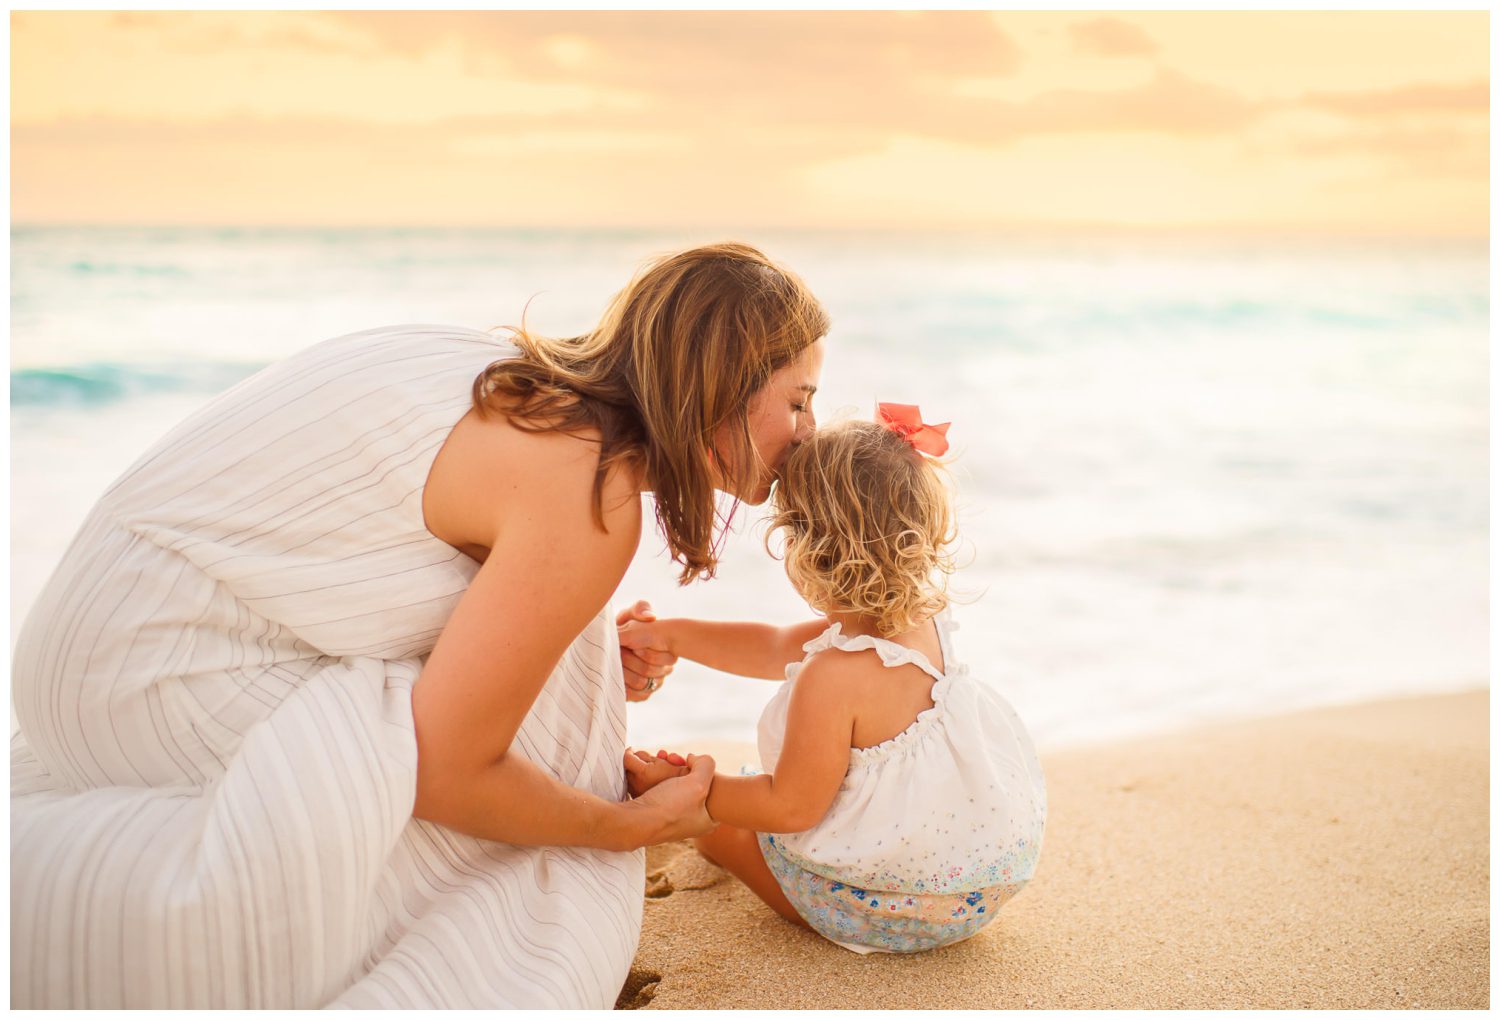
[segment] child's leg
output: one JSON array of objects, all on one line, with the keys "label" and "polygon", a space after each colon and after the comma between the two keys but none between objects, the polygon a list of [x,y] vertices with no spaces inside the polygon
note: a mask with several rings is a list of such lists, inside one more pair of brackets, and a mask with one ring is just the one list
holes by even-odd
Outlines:
[{"label": "child's leg", "polygon": [[755,832],[720,823],[714,830],[693,840],[694,845],[703,856],[732,874],[783,917],[807,929],[812,930],[788,899],[762,856]]}]

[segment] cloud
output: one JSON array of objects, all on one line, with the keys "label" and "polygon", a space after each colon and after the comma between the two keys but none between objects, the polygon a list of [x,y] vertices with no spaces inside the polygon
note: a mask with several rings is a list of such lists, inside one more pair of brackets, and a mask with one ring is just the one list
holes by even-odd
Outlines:
[{"label": "cloud", "polygon": [[[1323,178],[1343,165],[1388,175],[1425,173],[1468,194],[1487,176],[1488,72],[1472,62],[1410,73],[1380,52],[1368,59],[1379,75],[1238,77],[1207,62],[1208,45],[1121,17],[1061,17],[1040,31],[986,12],[387,12],[15,14],[17,71],[12,134],[22,216],[46,189],[49,216],[85,195],[109,195],[137,172],[140,197],[171,213],[177,189],[196,188],[207,217],[217,179],[239,181],[229,208],[250,195],[269,216],[281,208],[274,188],[244,183],[258,173],[288,194],[302,188],[346,217],[372,216],[355,201],[379,184],[378,209],[459,219],[460,197],[486,204],[497,221],[517,214],[618,218],[647,207],[704,217],[726,207],[791,218],[817,214],[826,193],[850,192],[847,217],[896,215],[912,179],[942,179],[929,213],[960,217],[992,186],[991,175],[1025,165],[1035,188],[1074,177],[1081,193],[1101,174],[1135,172],[1142,195],[1174,192],[1153,216],[1180,216],[1184,180],[1159,169],[1181,161],[1191,181],[1232,170],[1249,180]],[[967,169],[962,187],[941,170],[946,161]],[[115,204],[136,211],[134,192],[119,191]],[[867,172],[876,185],[860,192],[857,178]]]},{"label": "cloud", "polygon": [[1445,113],[1487,115],[1489,111],[1489,82],[1482,80],[1461,84],[1413,84],[1380,91],[1308,93],[1301,97],[1300,104],[1358,118],[1373,118],[1411,114],[1441,114]]},{"label": "cloud", "polygon": [[123,122],[115,118],[16,127],[13,137],[13,206],[18,222],[207,222],[641,225],[744,220],[788,225],[818,219],[787,167],[848,155],[870,144],[866,135],[828,131],[789,131],[746,150],[708,132],[685,132],[661,124],[620,133],[548,120],[517,126],[512,118],[462,118],[434,123],[378,125],[327,118],[286,119],[246,117],[205,122]]},{"label": "cloud", "polygon": [[1124,56],[1149,55],[1157,51],[1157,46],[1147,33],[1137,26],[1121,19],[1106,17],[1069,25],[1068,30],[1077,51],[1102,56]]},{"label": "cloud", "polygon": [[1057,90],[1042,94],[1022,104],[979,100],[965,112],[985,125],[989,141],[1009,140],[1028,135],[1091,132],[1145,131],[1187,135],[1218,134],[1236,131],[1260,116],[1262,107],[1229,90],[1163,70],[1148,82],[1135,88],[1107,91]]},{"label": "cloud", "polygon": [[1428,128],[1364,130],[1351,133],[1296,140],[1285,150],[1294,156],[1319,158],[1355,155],[1374,157],[1390,171],[1403,177],[1456,178],[1483,181],[1489,177],[1489,147],[1487,133],[1439,127]]},{"label": "cloud", "polygon": [[[795,132],[826,131],[841,147],[874,150],[895,134],[1000,146],[1028,136],[1078,132],[1149,132],[1203,136],[1235,131],[1296,104],[1350,118],[1441,111],[1487,112],[1487,84],[1412,85],[1375,92],[1313,92],[1297,100],[1251,100],[1233,88],[1164,68],[1140,84],[1121,88],[1067,86],[1013,101],[1003,98],[1024,57],[1018,45],[987,12],[713,12],[378,11],[266,13],[236,15],[137,13],[90,17],[126,42],[115,74],[130,86],[107,99],[79,93],[53,112],[166,118],[170,109],[187,121],[246,110],[268,117],[344,116],[353,121],[451,122],[455,115],[492,116],[495,130],[549,117],[578,130],[621,132],[634,129],[702,134],[716,145],[763,150]],[[1134,23],[1118,17],[1100,17],[1065,25],[1076,47],[1099,53],[1152,53],[1156,45]],[[225,73],[206,87],[169,93],[171,54],[183,54],[179,77],[221,66]],[[251,87],[248,70],[280,54],[279,68]],[[974,80],[986,83],[989,95],[964,90]],[[141,75],[120,74],[145,60]]]},{"label": "cloud", "polygon": [[[529,75],[586,73],[595,82],[715,92],[784,88],[790,83],[842,76],[857,82],[893,75],[1005,74],[1015,70],[1021,55],[1018,47],[985,12],[618,12],[380,12],[334,12],[325,15],[381,41],[386,48],[413,56],[449,40],[459,40],[475,57],[488,56]],[[547,41],[567,35],[589,46],[595,58],[584,64],[559,59]]]},{"label": "cloud", "polygon": [[[106,34],[113,33],[122,40],[132,34],[140,44],[171,53],[192,54],[214,54],[250,48],[299,50],[322,54],[344,54],[369,57],[381,51],[366,35],[351,31],[337,22],[310,12],[283,12],[140,11],[111,13],[101,26]],[[85,18],[98,16],[82,13]],[[38,15],[48,19],[55,15]]]},{"label": "cloud", "polygon": [[[677,140],[677,146],[702,158],[733,159],[778,174],[828,158],[880,151],[896,134],[981,146],[1006,146],[1030,136],[1098,132],[1149,132],[1171,135],[1212,135],[1233,132],[1259,116],[1259,108],[1230,91],[1164,71],[1143,85],[1123,90],[1054,90],[1021,102],[943,94],[936,86],[923,89],[899,79],[860,83],[835,78],[804,90],[775,87],[717,95],[699,91],[670,95],[641,91],[638,103],[549,103],[542,110],[519,100],[539,87],[561,87],[566,79],[534,78],[528,83],[496,81],[492,102],[457,115],[378,122],[305,106],[303,113],[156,118],[95,115],[13,125],[14,141],[70,145],[176,144],[227,145],[248,140],[267,147],[317,145],[337,138],[384,147],[392,137],[429,150],[457,142],[470,151],[495,151],[507,133],[524,133],[533,152],[552,131],[564,147],[581,137],[622,136],[631,130]],[[622,97],[622,93],[605,89],[602,95]]]},{"label": "cloud", "polygon": [[20,153],[45,148],[85,152],[89,150],[252,150],[295,163],[312,151],[339,147],[381,154],[381,160],[398,151],[421,163],[451,156],[503,159],[508,152],[547,153],[549,144],[560,157],[578,151],[670,151],[698,165],[711,164],[721,169],[738,164],[761,176],[774,175],[792,165],[877,149],[884,136],[858,128],[806,129],[793,125],[759,137],[751,148],[736,146],[733,138],[698,127],[686,128],[640,112],[623,114],[617,124],[605,125],[590,113],[578,112],[539,117],[512,115],[454,117],[411,123],[372,123],[325,116],[282,117],[234,116],[195,121],[78,117],[35,124],[16,124],[12,131],[13,146]]},{"label": "cloud", "polygon": [[[113,20],[85,14],[94,44],[117,40],[111,72],[129,88],[99,96],[70,81],[51,88],[45,116],[107,114],[142,119],[173,117],[191,121],[243,111],[269,117],[344,116],[353,121],[410,121],[456,114],[510,114],[524,120],[532,103],[537,117],[565,117],[580,111],[591,118],[588,126],[603,131],[644,127],[699,132],[728,147],[773,145],[789,132],[815,127],[849,144],[852,135],[903,129],[962,132],[965,113],[954,108],[950,84],[963,76],[1003,77],[1019,66],[1020,49],[984,12],[395,12],[245,13],[241,15],[132,13]],[[177,89],[175,81],[191,77],[208,87]],[[23,107],[23,123],[42,118]]]}]

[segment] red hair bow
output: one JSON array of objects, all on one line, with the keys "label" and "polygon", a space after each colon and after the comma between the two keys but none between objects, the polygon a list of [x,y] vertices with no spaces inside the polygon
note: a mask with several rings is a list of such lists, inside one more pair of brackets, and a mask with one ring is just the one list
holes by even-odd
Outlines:
[{"label": "red hair bow", "polygon": [[901,436],[907,443],[920,452],[936,457],[945,453],[949,446],[946,435],[951,423],[929,425],[922,422],[918,406],[892,403],[877,403],[876,421]]}]

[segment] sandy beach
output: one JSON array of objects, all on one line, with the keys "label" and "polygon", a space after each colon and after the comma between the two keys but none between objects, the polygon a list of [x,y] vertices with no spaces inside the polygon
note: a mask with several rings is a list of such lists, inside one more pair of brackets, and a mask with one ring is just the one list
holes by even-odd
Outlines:
[{"label": "sandy beach", "polygon": [[[917,956],[858,956],[786,923],[684,842],[649,850],[644,931],[638,955],[618,1004],[622,1008],[709,1009],[865,1008],[1487,1008],[1489,1004],[1489,697],[1481,690],[1302,712],[1042,755],[1049,786],[1049,817],[1038,875],[987,930],[964,943]],[[753,747],[721,744],[691,749],[712,752],[724,772],[754,758]]]}]

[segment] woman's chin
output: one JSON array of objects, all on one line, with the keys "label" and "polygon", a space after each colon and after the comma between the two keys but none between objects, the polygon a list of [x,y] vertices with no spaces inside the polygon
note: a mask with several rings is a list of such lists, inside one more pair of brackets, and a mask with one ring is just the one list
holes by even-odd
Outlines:
[{"label": "woman's chin", "polygon": [[715,486],[720,493],[730,496],[741,504],[757,506],[764,504],[770,497],[775,476],[773,475],[759,482],[752,488],[747,491],[741,491],[735,488],[729,488],[722,485]]},{"label": "woman's chin", "polygon": [[763,505],[769,499],[773,483],[769,480],[758,485],[749,493],[741,498],[741,502],[747,505],[758,506]]}]

